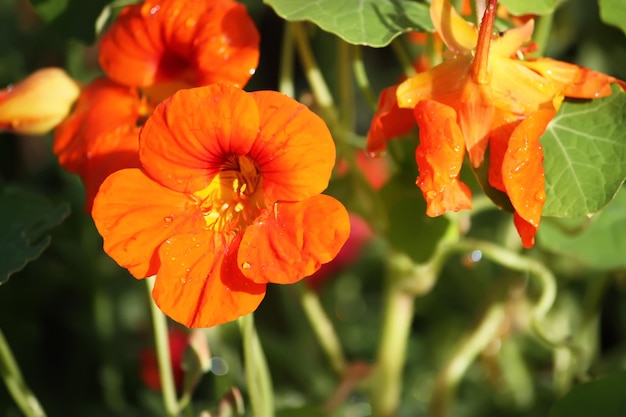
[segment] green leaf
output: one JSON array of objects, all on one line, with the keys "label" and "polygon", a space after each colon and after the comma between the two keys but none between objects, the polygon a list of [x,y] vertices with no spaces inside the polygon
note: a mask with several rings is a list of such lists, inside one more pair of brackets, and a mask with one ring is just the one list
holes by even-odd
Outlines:
[{"label": "green leaf", "polygon": [[430,17],[428,5],[411,0],[265,0],[265,3],[271,6],[279,16],[290,21],[310,20],[324,30],[340,37],[349,43],[366,45],[374,47],[382,47],[388,45],[395,37],[404,32],[415,30],[434,30]]},{"label": "green leaf", "polygon": [[49,30],[65,39],[77,39],[87,44],[91,44],[95,41],[96,33],[96,23],[99,17],[109,2],[109,0],[31,0],[32,4],[40,16],[48,25]]},{"label": "green leaf", "polygon": [[541,15],[552,13],[557,7],[561,0],[501,0],[500,3],[505,6],[510,13],[514,15],[534,14]]},{"label": "green leaf", "polygon": [[572,219],[544,219],[539,230],[538,239],[542,247],[574,258],[589,267],[601,270],[611,270],[621,268],[626,268],[626,221],[626,189],[622,188],[615,198],[607,207],[592,218]]},{"label": "green leaf", "polygon": [[626,390],[626,372],[618,372],[599,380],[586,383],[575,387],[554,405],[549,413],[549,417],[622,417],[626,408],[626,396],[623,395]]},{"label": "green leaf", "polygon": [[607,24],[614,26],[622,30],[626,35],[626,2],[623,0],[599,0],[600,16],[602,21]]},{"label": "green leaf", "polygon": [[27,263],[38,258],[50,242],[50,236],[44,234],[44,232],[61,223],[69,214],[69,206],[51,202],[42,196],[24,191],[18,188],[6,187],[0,191],[0,285],[6,282],[12,274],[23,269]]},{"label": "green leaf", "polygon": [[543,211],[543,216],[568,217],[577,217],[595,213],[608,204],[615,195],[626,177],[626,141],[624,141],[624,132],[626,128],[626,93],[614,84],[611,96],[599,99],[565,102],[557,115],[549,125],[541,140],[544,150],[545,185],[547,198]]}]

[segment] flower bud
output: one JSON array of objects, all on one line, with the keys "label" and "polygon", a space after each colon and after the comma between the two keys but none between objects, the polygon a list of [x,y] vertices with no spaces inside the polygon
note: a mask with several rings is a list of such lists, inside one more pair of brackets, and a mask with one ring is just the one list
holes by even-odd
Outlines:
[{"label": "flower bud", "polygon": [[74,102],[78,97],[80,90],[79,84],[59,68],[46,68],[36,71],[17,84],[0,91],[0,131],[8,131],[20,134],[44,134],[50,131],[68,115]]}]

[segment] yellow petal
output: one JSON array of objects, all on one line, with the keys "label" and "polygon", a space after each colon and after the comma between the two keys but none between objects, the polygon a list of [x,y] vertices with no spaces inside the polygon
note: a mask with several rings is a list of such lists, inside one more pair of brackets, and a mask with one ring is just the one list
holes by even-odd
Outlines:
[{"label": "yellow petal", "polygon": [[505,58],[515,55],[523,44],[531,40],[534,28],[534,20],[529,20],[523,25],[507,30],[504,34],[492,41],[490,55]]},{"label": "yellow petal", "polygon": [[464,54],[468,53],[476,46],[477,38],[477,28],[461,17],[451,5],[448,0],[432,0],[430,8],[430,15],[436,31],[441,37],[449,49],[458,54]]},{"label": "yellow petal", "polygon": [[80,86],[60,68],[44,68],[33,73],[25,79],[14,86],[0,92],[0,130],[6,130],[21,134],[44,134],[50,131],[65,118],[71,109],[72,105],[80,93]]},{"label": "yellow petal", "polygon": [[527,68],[519,61],[493,56],[491,60],[492,78],[491,85],[495,107],[505,111],[520,115],[527,115],[538,110],[551,108],[558,109],[563,96],[561,90],[557,84]]}]

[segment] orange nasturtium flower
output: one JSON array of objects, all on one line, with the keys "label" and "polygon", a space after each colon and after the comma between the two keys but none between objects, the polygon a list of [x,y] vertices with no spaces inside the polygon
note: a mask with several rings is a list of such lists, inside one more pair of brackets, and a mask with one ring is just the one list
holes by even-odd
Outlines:
[{"label": "orange nasturtium flower", "polygon": [[39,69],[17,84],[0,91],[0,131],[8,131],[20,134],[32,134],[36,135],[45,134],[50,131],[65,118],[70,111],[72,105],[80,93],[80,86],[61,69],[52,67]]},{"label": "orange nasturtium flower", "polygon": [[303,105],[277,92],[263,91],[248,93],[233,86],[215,83],[209,86],[179,91],[156,107],[140,132],[139,151],[142,168],[123,169],[112,174],[102,184],[94,202],[92,214],[96,225],[104,240],[104,250],[138,279],[157,274],[153,297],[161,309],[173,319],[190,327],[207,327],[230,321],[255,310],[263,298],[268,283],[289,284],[310,275],[336,256],[349,235],[349,217],[343,205],[332,197],[320,194],[327,186],[335,160],[335,147],[329,131],[321,119]]},{"label": "orange nasturtium flower", "polygon": [[472,207],[470,189],[458,179],[466,149],[471,165],[476,168],[481,165],[488,145],[490,150],[489,184],[507,194],[515,211],[514,220],[524,246],[532,247],[539,224],[545,196],[544,187],[543,154],[539,140],[565,97],[592,98],[611,95],[610,83],[616,82],[625,87],[624,83],[604,74],[571,64],[546,58],[520,60],[523,44],[532,39],[533,20],[500,34],[494,34],[493,29],[497,0],[489,0],[479,31],[457,13],[447,0],[433,0],[429,9],[436,30],[448,48],[447,59],[430,70],[416,75],[396,86],[397,111],[392,100],[381,110],[385,117],[375,117],[368,138],[368,148],[371,152],[384,150],[386,127],[397,121],[406,124],[406,109],[412,109],[420,131],[420,143],[416,151],[416,159],[420,174],[416,182],[427,201],[427,215],[438,216],[449,210],[456,211]]},{"label": "orange nasturtium flower", "polygon": [[139,167],[138,145],[139,125],[151,112],[152,108],[145,99],[140,98],[137,89],[118,84],[106,78],[100,78],[95,80],[83,90],[71,115],[56,128],[53,150],[62,166],[69,171],[80,176],[85,187],[86,195],[86,211],[91,211],[91,205],[100,185],[108,175],[122,168]]},{"label": "orange nasturtium flower", "polygon": [[254,73],[259,59],[259,34],[244,5],[232,0],[148,0],[139,4],[126,7],[103,37],[99,47],[99,61],[102,68],[109,77],[122,84],[139,87],[151,97],[159,101],[181,88],[206,85],[216,82],[225,82],[242,88]]}]

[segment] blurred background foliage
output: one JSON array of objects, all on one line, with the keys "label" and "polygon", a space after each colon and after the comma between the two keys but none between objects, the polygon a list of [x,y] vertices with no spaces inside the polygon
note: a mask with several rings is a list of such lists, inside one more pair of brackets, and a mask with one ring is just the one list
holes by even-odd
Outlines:
[{"label": "blurred background foliage", "polygon": [[[626,369],[626,273],[625,269],[626,199],[623,192],[608,208],[604,218],[544,221],[545,246],[541,241],[529,254],[545,263],[557,275],[559,296],[547,322],[548,332],[556,337],[570,337],[584,346],[583,373],[577,373],[569,350],[545,346],[528,330],[527,297],[536,290],[527,275],[500,268],[473,251],[450,258],[433,290],[416,301],[405,371],[405,388],[399,417],[425,415],[438,372],[462,339],[479,322],[489,302],[504,298],[508,314],[499,336],[468,370],[458,389],[454,416],[546,417],[555,401],[583,380],[580,375],[597,376]],[[147,293],[144,286],[102,253],[102,242],[83,206],[83,190],[79,179],[60,169],[52,153],[52,137],[29,137],[0,133],[0,184],[45,197],[51,207],[69,207],[67,218],[49,232],[51,244],[44,253],[0,287],[0,324],[25,377],[50,416],[163,416],[160,396],[141,381],[141,352],[152,345]],[[32,1],[46,17],[42,19],[27,0],[0,0],[0,86],[13,84],[36,69],[48,66],[62,66],[75,78],[86,83],[99,74],[94,26],[107,0]],[[317,416],[321,405],[335,394],[338,382],[321,351],[299,303],[298,286],[271,286],[255,318],[268,359],[281,416]],[[324,283],[319,290],[321,300],[334,323],[349,360],[368,366],[374,360],[380,335],[383,283],[388,243],[381,237],[370,242],[356,263]],[[546,55],[626,78],[626,40],[622,30],[602,23],[595,0],[566,0],[557,8]],[[446,218],[425,218],[422,197],[413,185],[417,171],[413,158],[414,141],[397,141],[395,179],[380,192],[389,205],[391,239],[419,262],[427,258],[446,227]],[[233,385],[245,392],[239,333],[235,324],[207,330],[213,355],[223,358],[228,367],[224,375],[206,374],[196,392],[195,402],[214,408]],[[260,65],[246,90],[277,89],[280,44],[285,22],[260,1],[247,0],[248,7],[262,34]],[[403,75],[391,48],[364,48],[365,65],[375,93],[399,80]],[[473,216],[470,236],[506,244],[511,238],[511,215],[490,209]],[[361,417],[371,415],[367,397],[357,384],[334,415]],[[312,27],[315,51],[323,69],[333,67],[336,37]],[[361,210],[351,174],[334,180],[329,191],[354,211]],[[355,94],[357,136],[366,134],[372,114],[360,93]],[[560,230],[583,230],[592,222],[601,229],[580,242],[558,234]],[[0,387],[0,416],[12,417],[21,415],[6,391]],[[7,193],[1,195],[4,219],[14,215],[19,206]],[[302,74],[298,77],[298,96],[304,101],[310,96]],[[554,417],[595,406],[585,401]],[[626,389],[624,378],[600,391]],[[337,83],[331,70],[326,75],[331,86]],[[120,7],[107,9],[113,16]]]}]

